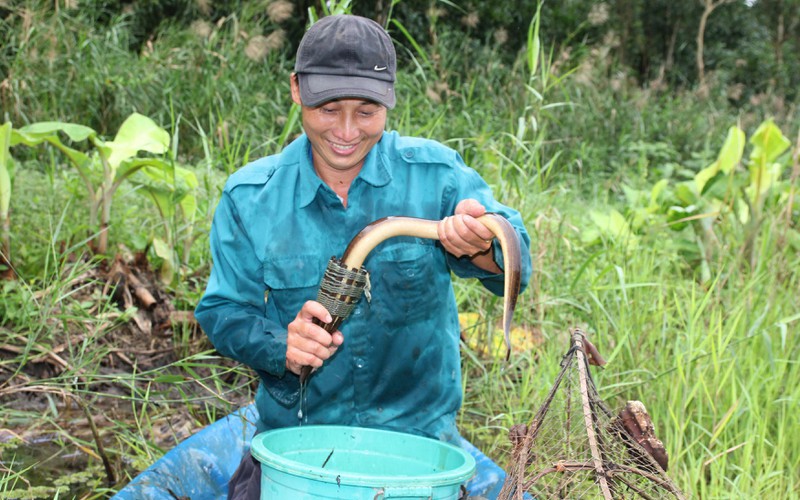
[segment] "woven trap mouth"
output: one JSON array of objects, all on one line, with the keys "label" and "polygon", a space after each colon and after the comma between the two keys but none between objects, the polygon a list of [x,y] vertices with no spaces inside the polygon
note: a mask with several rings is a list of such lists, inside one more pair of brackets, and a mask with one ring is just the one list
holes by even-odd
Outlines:
[{"label": "woven trap mouth", "polygon": [[333,256],[329,261],[318,290],[317,301],[325,307],[334,319],[331,323],[336,325],[326,328],[330,332],[334,331],[348,317],[363,293],[370,300],[369,274],[362,266],[359,270],[350,269],[339,259]]},{"label": "woven trap mouth", "polygon": [[631,400],[620,413],[612,412],[600,398],[589,369],[589,353],[597,353],[582,330],[574,327],[571,331],[572,344],[562,361],[562,367],[551,390],[530,423],[513,426],[509,434],[513,448],[510,469],[499,498],[504,500],[523,499],[527,493],[537,499],[684,499],[683,494],[665,473],[668,465],[667,455],[662,444],[655,436],[653,426],[643,404]]}]

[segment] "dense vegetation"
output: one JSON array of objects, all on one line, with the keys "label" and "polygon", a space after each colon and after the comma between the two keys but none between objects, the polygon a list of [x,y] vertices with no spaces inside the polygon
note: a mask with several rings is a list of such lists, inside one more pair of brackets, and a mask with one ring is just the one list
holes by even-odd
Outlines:
[{"label": "dense vegetation", "polygon": [[[800,158],[800,59],[800,1],[546,1],[538,11],[534,0],[455,5],[450,2],[403,0],[399,2],[351,2],[332,6],[383,20],[395,40],[401,61],[397,108],[390,113],[389,126],[407,134],[429,136],[451,145],[489,181],[499,199],[521,210],[533,239],[534,278],[515,315],[515,351],[509,363],[497,356],[500,302],[470,281],[454,283],[464,321],[464,408],[459,418],[462,432],[503,465],[509,458],[506,432],[512,424],[529,421],[556,376],[570,326],[583,326],[610,363],[594,375],[602,397],[613,407],[631,398],[644,401],[670,454],[670,475],[689,495],[707,498],[793,497],[800,494],[800,382],[797,292],[800,288]],[[190,433],[251,399],[254,380],[249,370],[217,356],[188,315],[203,290],[209,267],[207,232],[224,177],[251,159],[276,152],[301,131],[287,91],[294,49],[308,18],[327,13],[317,1],[143,1],[0,2],[0,220],[0,290],[0,498],[103,498]],[[133,291],[148,289],[158,306],[144,306]]]}]

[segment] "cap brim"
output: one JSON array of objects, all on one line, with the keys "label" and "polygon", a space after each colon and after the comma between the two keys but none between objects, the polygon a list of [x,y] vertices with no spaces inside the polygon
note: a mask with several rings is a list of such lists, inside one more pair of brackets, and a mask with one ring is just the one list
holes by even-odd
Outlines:
[{"label": "cap brim", "polygon": [[299,78],[300,97],[304,106],[313,107],[318,106],[332,100],[346,98],[362,98],[376,102],[391,110],[395,105],[394,84],[390,82],[369,78],[350,76],[314,74],[303,73]]}]

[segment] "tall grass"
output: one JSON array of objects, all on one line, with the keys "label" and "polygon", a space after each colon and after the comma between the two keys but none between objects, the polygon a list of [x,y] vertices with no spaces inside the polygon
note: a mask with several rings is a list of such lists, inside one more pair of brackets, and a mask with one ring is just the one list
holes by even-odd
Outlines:
[{"label": "tall grass", "polygon": [[[3,110],[16,125],[48,120],[72,121],[92,127],[109,137],[132,111],[139,111],[165,126],[171,123],[170,109],[177,109],[188,123],[197,123],[210,134],[221,149],[233,150],[232,145],[243,142],[261,154],[278,149],[271,141],[277,136],[289,106],[288,79],[289,70],[279,46],[284,42],[277,36],[273,41],[274,47],[257,51],[247,50],[249,39],[263,27],[231,15],[215,25],[199,24],[167,30],[145,45],[140,54],[130,52],[130,19],[125,14],[114,18],[105,25],[89,25],[79,10],[65,10],[57,14],[45,8],[33,10],[19,8],[18,15],[23,18],[9,43],[19,48],[9,66],[9,75],[2,93]],[[185,134],[182,153],[201,157],[201,145],[196,134]]]},{"label": "tall grass", "polygon": [[[436,138],[452,146],[490,182],[498,199],[520,210],[531,236],[535,274],[517,309],[515,343],[525,348],[505,364],[478,348],[492,342],[501,304],[473,282],[454,283],[461,311],[479,313],[481,320],[466,332],[470,341],[464,348],[464,406],[458,420],[463,433],[504,466],[510,457],[506,434],[510,425],[530,421],[558,372],[571,325],[583,326],[610,364],[594,373],[602,397],[613,407],[631,398],[644,401],[671,456],[670,474],[687,493],[705,498],[792,497],[800,491],[800,372],[796,292],[800,287],[800,257],[783,241],[788,223],[796,229],[797,205],[786,223],[763,224],[757,236],[759,261],[753,267],[739,256],[737,227],[722,226],[717,235],[722,250],[709,263],[710,281],[698,281],[677,235],[667,227],[649,227],[634,250],[624,241],[586,239],[589,209],[623,204],[622,183],[645,187],[662,178],[685,179],[714,159],[729,125],[753,126],[772,113],[791,137],[800,126],[794,102],[777,111],[763,104],[735,110],[723,98],[697,99],[690,91],[649,89],[630,84],[602,54],[590,52],[590,64],[550,50],[544,41],[536,42],[536,22],[531,24],[528,49],[507,66],[501,44],[476,45],[457,32],[437,31],[432,45],[422,44],[423,36],[392,27],[392,35],[413,64],[401,69],[397,108],[390,114],[389,126],[404,133]],[[59,435],[64,448],[84,450],[96,499],[119,487],[108,485],[94,438],[64,424],[66,401],[113,404],[99,431],[121,484],[164,453],[175,442],[251,397],[253,373],[217,357],[200,333],[184,326],[174,329],[162,368],[133,364],[115,372],[100,362],[111,357],[124,365],[125,347],[106,344],[105,335],[128,324],[136,310],[120,310],[103,296],[82,296],[98,263],[84,258],[86,220],[79,179],[52,154],[26,157],[16,171],[12,228],[19,281],[0,283],[0,346],[12,346],[0,360],[0,373],[20,391],[41,390],[49,403],[33,412],[0,410],[0,428],[46,429]],[[301,129],[287,92],[291,57],[279,48],[254,61],[245,52],[250,33],[262,27],[246,16],[228,16],[215,26],[170,27],[137,54],[129,52],[129,20],[124,14],[102,29],[87,23],[79,12],[39,9],[10,39],[17,47],[7,83],[0,88],[4,112],[17,126],[46,119],[85,123],[107,134],[135,109],[164,125],[181,123],[179,157],[197,172],[201,186],[197,225],[202,232],[192,246],[186,279],[169,290],[175,303],[189,310],[202,292],[210,263],[205,234],[224,178],[248,160],[277,151]],[[120,191],[111,216],[117,245],[139,251],[158,224],[158,215],[140,203],[134,191]],[[12,463],[0,476],[0,493],[21,486],[30,464]],[[58,370],[26,382],[22,379],[53,351],[63,362]],[[10,398],[9,383],[2,383],[0,394]]]},{"label": "tall grass", "polygon": [[[498,457],[510,457],[505,432],[512,424],[529,422],[551,385],[568,346],[567,329],[574,325],[585,327],[609,364],[594,374],[602,397],[613,407],[621,407],[628,398],[644,401],[670,454],[670,473],[687,493],[705,498],[793,497],[800,487],[799,435],[792,430],[799,428],[800,376],[800,345],[794,332],[800,319],[794,295],[800,277],[797,254],[773,245],[765,255],[773,264],[769,271],[753,272],[742,269],[736,256],[727,256],[716,263],[716,279],[705,288],[689,276],[680,258],[653,242],[634,254],[609,244],[594,254],[581,246],[570,226],[580,224],[580,212],[564,207],[566,220],[550,219],[551,237],[544,240],[542,294],[528,298],[518,321],[541,330],[548,341],[539,349],[519,355],[510,365],[465,357],[467,378],[462,427]],[[542,305],[545,312],[541,319],[530,314]],[[767,230],[760,236],[767,242],[776,238]]]}]

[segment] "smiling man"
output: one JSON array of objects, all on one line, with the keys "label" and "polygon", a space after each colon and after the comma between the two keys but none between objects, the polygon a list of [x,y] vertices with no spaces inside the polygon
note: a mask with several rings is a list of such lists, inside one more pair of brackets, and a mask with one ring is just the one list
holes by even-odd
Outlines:
[{"label": "smiling man", "polygon": [[[260,414],[257,431],[304,424],[333,424],[383,428],[457,442],[456,415],[462,402],[458,317],[450,272],[464,278],[478,278],[489,291],[503,294],[503,258],[490,230],[475,219],[488,211],[502,214],[514,225],[522,245],[522,288],[530,276],[529,239],[518,212],[497,202],[484,180],[453,151],[438,142],[386,132],[387,111],[395,106],[396,55],[391,39],[379,24],[365,18],[345,15],[325,17],[312,26],[301,41],[291,82],[292,100],[301,106],[304,133],[278,154],[257,160],[234,173],[227,182],[215,214],[210,240],[214,265],[206,291],[196,309],[196,317],[218,351],[253,368],[261,379],[255,402]],[[331,334],[311,321],[331,322],[330,313],[314,299],[329,257],[341,256],[351,239],[368,224],[380,218],[399,215],[438,220],[439,241],[406,237],[393,238],[378,245],[363,263],[371,277],[371,301],[360,300],[340,331]],[[229,487],[229,498],[260,498],[259,463],[245,456]],[[300,385],[298,376],[305,365],[318,370],[308,381],[304,411],[299,413]]]}]

